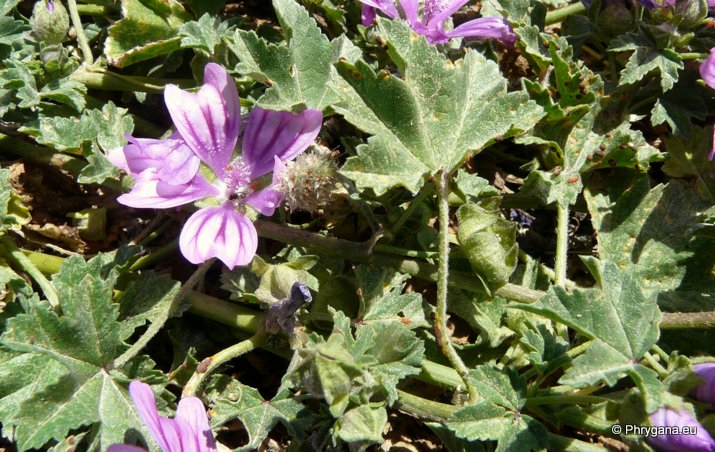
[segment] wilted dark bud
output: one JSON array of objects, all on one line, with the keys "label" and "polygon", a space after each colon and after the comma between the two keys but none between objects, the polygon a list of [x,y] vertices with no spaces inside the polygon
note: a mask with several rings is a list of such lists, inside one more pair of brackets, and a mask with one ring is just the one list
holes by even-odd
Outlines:
[{"label": "wilted dark bud", "polygon": [[265,328],[267,332],[274,334],[281,332],[290,335],[293,331],[298,320],[296,314],[299,308],[312,301],[312,296],[307,286],[301,282],[297,282],[292,285],[290,296],[286,298],[271,304],[267,313],[265,323]]},{"label": "wilted dark bud", "polygon": [[602,2],[602,9],[599,14],[597,20],[597,26],[600,31],[607,35],[614,36],[620,35],[632,29],[634,23],[632,12],[626,6],[625,2],[613,1],[615,2]]},{"label": "wilted dark bud", "polygon": [[62,42],[65,38],[69,29],[69,19],[67,11],[59,0],[40,0],[35,3],[30,23],[33,35],[37,40],[46,44],[57,44]]},{"label": "wilted dark bud", "polygon": [[281,186],[291,211],[298,209],[313,213],[334,201],[337,194],[338,170],[332,151],[323,147],[316,147],[313,151],[301,154],[293,161],[287,163],[285,168],[281,173]]}]

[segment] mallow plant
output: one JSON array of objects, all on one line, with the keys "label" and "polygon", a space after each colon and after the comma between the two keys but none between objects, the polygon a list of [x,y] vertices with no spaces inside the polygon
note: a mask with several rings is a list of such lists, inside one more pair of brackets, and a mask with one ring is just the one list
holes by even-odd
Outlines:
[{"label": "mallow plant", "polygon": [[0,1],[0,447],[16,450],[165,451],[284,450],[421,450],[492,451],[593,450],[714,451],[715,372],[715,173],[713,131],[715,116],[715,29],[706,0],[659,1],[439,0],[107,1]]}]

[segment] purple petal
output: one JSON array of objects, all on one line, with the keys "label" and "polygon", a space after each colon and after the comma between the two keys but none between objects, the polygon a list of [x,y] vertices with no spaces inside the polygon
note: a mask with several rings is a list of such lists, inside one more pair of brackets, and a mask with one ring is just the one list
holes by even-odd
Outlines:
[{"label": "purple petal", "polygon": [[280,183],[280,175],[286,165],[276,156],[274,159],[274,165],[271,185],[257,192],[252,193],[245,198],[245,202],[249,204],[263,215],[267,216],[271,216],[282,201],[284,196],[283,192],[275,188]]},{"label": "purple petal", "polygon": [[134,138],[127,134],[127,139],[131,142],[122,148],[112,150],[108,155],[110,162],[126,171],[135,178],[141,173],[148,169],[155,169],[159,179],[172,184],[183,184],[189,182],[196,174],[200,165],[200,161],[182,139],[178,133],[164,140]]},{"label": "purple petal", "polygon": [[429,14],[425,13],[423,20],[426,24],[428,28],[433,28],[441,25],[446,19],[450,17],[470,0],[451,0],[445,5],[445,0],[425,0],[424,6],[424,10],[431,13]]},{"label": "purple petal", "polygon": [[135,380],[130,383],[129,387],[129,391],[137,412],[145,425],[154,439],[163,450],[170,450],[168,441],[162,428],[161,418],[158,413],[154,395],[149,385]]},{"label": "purple petal", "polygon": [[447,34],[451,37],[474,37],[488,39],[496,39],[509,44],[513,44],[519,38],[513,33],[511,25],[505,19],[496,17],[484,17],[465,22]]},{"label": "purple petal", "polygon": [[701,64],[699,69],[701,77],[709,87],[715,89],[715,48],[711,48],[708,58]]},{"label": "purple petal", "polygon": [[660,427],[677,427],[682,430],[683,427],[687,427],[696,434],[691,435],[681,434],[671,434],[646,437],[646,442],[659,451],[685,452],[690,451],[711,451],[715,450],[715,443],[703,426],[699,423],[686,411],[676,410],[669,408],[660,408],[650,416],[650,421],[653,426]]},{"label": "purple petal", "polygon": [[715,0],[707,0],[707,4],[709,9],[711,9],[715,8]]},{"label": "purple petal", "polygon": [[233,143],[234,148],[239,134],[241,121],[240,112],[240,101],[236,85],[233,79],[223,67],[214,63],[210,63],[206,65],[204,72],[204,82],[213,86],[220,92],[224,103],[224,108],[228,116],[226,127],[226,140]]},{"label": "purple petal", "polygon": [[711,161],[712,161],[715,156],[715,129],[714,127],[713,134],[713,143],[712,148],[708,156],[708,160]]},{"label": "purple petal", "polygon": [[361,11],[361,21],[362,25],[366,27],[370,26],[375,23],[376,13],[375,8],[367,5],[363,5]]},{"label": "purple petal", "polygon": [[204,84],[197,94],[189,93],[180,89],[174,85],[167,85],[164,92],[165,102],[176,128],[191,149],[199,157],[213,169],[219,177],[223,176],[225,166],[230,162],[236,143],[236,136],[237,128],[234,128],[234,118],[229,118],[227,108],[219,90],[213,84]]},{"label": "purple petal", "polygon": [[186,425],[191,433],[191,445],[187,447],[186,443],[186,439],[182,436],[185,445],[184,451],[194,450],[203,452],[216,451],[216,443],[209,425],[205,409],[201,400],[196,397],[188,397],[182,399],[178,405],[175,420]]},{"label": "purple petal", "polygon": [[106,452],[146,452],[146,449],[138,446],[123,444],[115,444],[108,447]]},{"label": "purple petal", "polygon": [[408,22],[412,25],[418,22],[418,16],[419,4],[418,0],[399,0],[400,5],[403,11]]},{"label": "purple petal", "polygon": [[379,10],[385,14],[389,17],[393,19],[399,18],[399,14],[392,0],[360,0],[361,3]]},{"label": "purple petal", "polygon": [[146,171],[138,176],[135,184],[131,191],[118,197],[117,201],[129,207],[142,208],[167,208],[180,206],[207,197],[216,197],[221,193],[218,188],[210,184],[198,173],[189,183],[174,185],[169,184],[160,180],[155,171]]},{"label": "purple petal", "polygon": [[187,221],[180,235],[179,243],[182,254],[192,263],[197,264],[205,261],[213,257],[217,257],[231,269],[238,265],[247,265],[253,258],[257,248],[257,232],[250,220],[242,214],[236,211],[230,203],[226,203],[221,206],[203,208],[193,214]]},{"label": "purple petal", "polygon": [[265,110],[256,106],[250,114],[243,138],[242,158],[251,169],[251,179],[256,179],[270,172],[274,164],[274,157],[278,156],[282,161],[289,161],[310,146],[318,135],[322,124],[322,111],[308,109],[298,114],[294,114],[289,112]]},{"label": "purple petal", "polygon": [[694,370],[696,374],[705,381],[705,382],[694,390],[692,394],[695,399],[709,404],[710,408],[715,408],[715,363],[702,363],[694,366]]},{"label": "purple petal", "polygon": [[167,446],[164,450],[166,452],[183,452],[182,437],[188,433],[185,429],[181,428],[180,424],[171,419],[160,417],[160,424]]}]

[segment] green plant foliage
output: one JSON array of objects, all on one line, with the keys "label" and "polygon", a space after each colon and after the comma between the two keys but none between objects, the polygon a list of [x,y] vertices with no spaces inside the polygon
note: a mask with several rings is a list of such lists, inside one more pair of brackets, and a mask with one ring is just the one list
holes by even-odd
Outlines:
[{"label": "green plant foliage", "polygon": [[424,179],[440,170],[453,171],[469,155],[506,136],[517,134],[532,127],[543,114],[541,109],[520,92],[506,93],[506,80],[499,74],[498,67],[474,51],[468,51],[464,58],[454,63],[446,59],[422,38],[417,38],[407,26],[399,22],[379,21],[380,35],[388,47],[390,55],[405,78],[401,79],[386,72],[375,73],[365,62],[359,61],[354,64],[343,61],[337,65],[340,74],[358,94],[346,98],[334,107],[350,122],[372,135],[367,145],[358,146],[358,156],[348,160],[342,169],[342,173],[353,179],[358,187],[373,189],[378,195],[399,184],[414,192],[422,186]]},{"label": "green plant foliage", "polygon": [[679,70],[683,68],[682,58],[677,52],[669,48],[661,49],[652,37],[644,34],[628,33],[614,40],[608,50],[612,52],[633,51],[625,67],[621,73],[619,85],[624,85],[637,83],[650,73],[657,71],[660,77],[660,84],[663,92],[670,90],[678,80]]},{"label": "green plant foliage", "polygon": [[[0,338],[2,345],[23,355],[15,355],[4,368],[14,382],[3,401],[23,397],[18,410],[8,410],[2,424],[15,426],[15,439],[22,450],[40,448],[52,439],[64,438],[70,430],[96,423],[99,428],[94,434],[93,442],[103,448],[111,444],[123,441],[123,432],[129,428],[145,432],[124,387],[129,378],[162,376],[151,371],[153,363],[146,357],[137,358],[122,368],[112,369],[113,360],[126,348],[123,343],[134,330],[122,328],[117,307],[111,300],[111,290],[118,273],[113,268],[116,264],[109,256],[101,255],[88,262],[80,258],[69,258],[52,282],[63,304],[61,316],[38,300],[31,301],[27,312],[14,317],[7,322],[7,329]],[[22,384],[22,377],[29,366],[38,366],[40,359],[51,362],[46,372],[39,374],[32,385]]]},{"label": "green plant foliage", "polygon": [[146,60],[169,53],[180,48],[179,27],[191,17],[177,0],[121,0],[123,18],[108,28],[108,38],[105,43],[105,54],[110,64],[122,68]]}]

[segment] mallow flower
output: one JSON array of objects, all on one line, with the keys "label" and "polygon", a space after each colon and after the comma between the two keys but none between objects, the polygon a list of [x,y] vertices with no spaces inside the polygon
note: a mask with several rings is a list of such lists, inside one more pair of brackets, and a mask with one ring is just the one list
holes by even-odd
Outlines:
[{"label": "mallow flower", "polygon": [[[171,419],[160,416],[158,412],[154,395],[149,385],[138,381],[131,381],[129,391],[138,414],[156,442],[164,452],[213,452],[217,451],[216,443],[209,425],[205,408],[200,399],[196,397],[183,398],[178,405],[175,418]],[[108,447],[107,452],[134,452],[145,451],[141,447],[123,444],[116,444]]]},{"label": "mallow flower", "polygon": [[[655,434],[647,436],[646,440],[655,450],[665,452],[702,452],[715,450],[715,443],[705,428],[686,411],[663,407],[655,411],[649,418],[652,426],[656,428]],[[675,434],[674,430],[681,432]]]},{"label": "mallow flower", "polygon": [[[419,0],[398,0],[399,6],[405,18],[415,32],[426,37],[431,44],[440,44],[448,42],[450,38],[463,37],[473,37],[485,39],[496,39],[511,45],[518,39],[506,19],[495,17],[484,17],[468,21],[449,31],[445,31],[445,21],[470,0],[424,0],[422,6],[422,13],[419,15]],[[361,18],[363,25],[368,26],[374,23],[377,9],[392,19],[398,19],[401,15],[393,0],[360,0],[363,5]]]},{"label": "mallow flower", "polygon": [[[205,68],[204,84],[196,94],[187,92],[168,84],[164,93],[165,102],[177,131],[166,140],[144,139],[128,136],[129,144],[109,152],[108,159],[116,166],[123,169],[135,179],[136,183],[130,192],[120,196],[117,201],[127,206],[139,208],[172,208],[206,198],[212,198],[214,204],[200,209],[189,218],[183,228],[179,240],[180,250],[186,259],[196,264],[216,256],[231,269],[238,265],[246,265],[252,260],[257,248],[257,230],[245,214],[247,205],[264,215],[272,215],[283,196],[277,186],[284,163],[292,159],[309,147],[316,137],[322,124],[322,112],[309,109],[297,114],[253,108],[243,133],[241,155],[233,157],[239,135],[240,117],[239,97],[234,81],[221,66],[210,62]],[[210,183],[199,170],[202,161],[213,174],[215,178]],[[265,176],[272,172],[272,181],[265,181]]]}]

